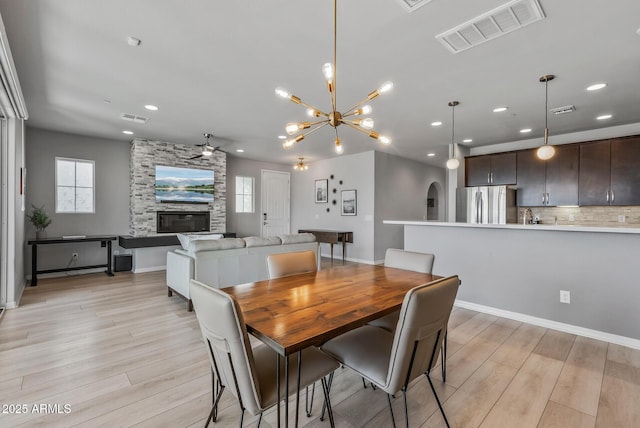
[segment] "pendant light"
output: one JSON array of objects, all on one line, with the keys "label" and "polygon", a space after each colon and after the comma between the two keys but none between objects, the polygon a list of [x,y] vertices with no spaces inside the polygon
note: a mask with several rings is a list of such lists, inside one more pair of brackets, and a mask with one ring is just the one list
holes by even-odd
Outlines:
[{"label": "pendant light", "polygon": [[449,153],[449,158],[446,163],[446,167],[450,170],[454,170],[458,168],[460,163],[458,159],[455,156],[454,130],[455,128],[455,107],[460,103],[457,101],[452,101],[448,103],[448,106],[452,107],[452,131],[450,148]]},{"label": "pendant light", "polygon": [[538,158],[543,160],[547,160],[553,157],[555,153],[554,147],[548,144],[548,82],[554,79],[556,76],[551,74],[542,76],[539,80],[541,83],[545,83],[545,119],[544,140],[544,144],[538,148],[537,153]]}]

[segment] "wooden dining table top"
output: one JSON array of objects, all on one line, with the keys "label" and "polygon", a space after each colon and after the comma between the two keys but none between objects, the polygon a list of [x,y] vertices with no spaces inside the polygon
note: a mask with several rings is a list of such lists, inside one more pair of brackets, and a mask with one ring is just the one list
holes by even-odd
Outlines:
[{"label": "wooden dining table top", "polygon": [[439,276],[375,265],[356,264],[339,266],[311,273],[249,283],[223,288],[225,292],[235,297],[242,311],[247,331],[265,343],[281,355],[288,355],[313,345],[318,346],[332,338],[363,325],[375,319],[399,310],[407,292],[416,286],[438,280]]}]

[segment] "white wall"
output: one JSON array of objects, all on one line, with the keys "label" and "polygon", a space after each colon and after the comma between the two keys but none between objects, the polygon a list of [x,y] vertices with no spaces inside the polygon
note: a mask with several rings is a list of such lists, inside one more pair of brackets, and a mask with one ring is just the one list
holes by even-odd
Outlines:
[{"label": "white wall", "polygon": [[[291,175],[291,231],[296,233],[298,229],[328,229],[352,231],[354,235],[354,244],[347,244],[347,259],[370,263],[374,261],[374,219],[375,213],[374,198],[375,192],[374,151],[342,156],[309,163],[309,170],[301,172],[294,171]],[[340,208],[340,190],[352,190],[357,190],[357,216],[342,216]],[[314,183],[315,179],[329,179],[329,202],[316,204],[314,196]],[[329,244],[320,244],[323,257],[329,255]],[[341,246],[334,246],[334,257],[342,258]],[[331,203],[335,200],[336,204]]]},{"label": "white wall", "polygon": [[403,226],[383,224],[384,220],[394,219],[405,220],[426,220],[427,212],[427,193],[431,184],[435,182],[438,190],[440,217],[443,221],[446,201],[445,178],[445,169],[427,165],[416,161],[380,152],[375,152],[375,247],[374,260],[382,263],[387,248],[404,248]]},{"label": "white wall", "polygon": [[[51,225],[46,229],[48,236],[77,235],[124,235],[128,234],[129,204],[129,143],[44,130],[28,127],[26,131],[26,155],[27,173],[26,184],[26,205],[28,213],[32,204],[39,206],[43,205],[52,219]],[[56,156],[91,160],[95,161],[95,214],[55,214],[55,160]],[[61,268],[67,265],[73,252],[79,253],[78,266],[97,264],[104,264],[106,260],[106,250],[95,243],[77,244],[67,244],[38,246],[38,269]],[[31,272],[31,252],[29,247],[25,247],[26,254],[24,267],[29,277]],[[35,228],[27,221],[26,240],[35,238]],[[113,249],[119,249],[117,241],[113,243]]]},{"label": "white wall", "polygon": [[[441,189],[441,200],[444,217],[445,191],[445,170],[412,160],[381,152],[371,151],[362,153],[332,158],[311,163],[308,172],[292,172],[292,232],[302,229],[327,229],[353,231],[354,235],[354,244],[347,244],[347,259],[369,263],[383,262],[385,250],[390,247],[403,248],[403,227],[383,224],[384,220],[393,219],[422,220],[426,213],[426,199],[429,186],[435,181]],[[357,216],[341,216],[341,190],[357,190]],[[329,203],[315,204],[314,183],[318,179],[329,179]],[[321,251],[324,256],[329,255],[329,244],[321,244]],[[341,246],[334,246],[334,257],[342,258]]]},{"label": "white wall", "polygon": [[[260,208],[261,194],[261,171],[266,170],[290,172],[294,177],[295,173],[292,169],[292,165],[277,164],[244,159],[231,155],[227,155],[227,186],[226,211],[227,215],[226,224],[226,232],[236,232],[237,237],[260,236],[261,218]],[[249,176],[255,178],[254,186],[255,198],[255,213],[235,213],[235,176]]]}]

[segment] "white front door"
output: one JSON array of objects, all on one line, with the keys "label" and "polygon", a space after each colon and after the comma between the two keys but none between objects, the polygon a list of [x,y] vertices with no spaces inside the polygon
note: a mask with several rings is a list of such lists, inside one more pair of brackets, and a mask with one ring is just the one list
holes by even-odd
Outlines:
[{"label": "white front door", "polygon": [[290,173],[286,172],[262,170],[261,177],[261,237],[273,236],[290,233]]}]

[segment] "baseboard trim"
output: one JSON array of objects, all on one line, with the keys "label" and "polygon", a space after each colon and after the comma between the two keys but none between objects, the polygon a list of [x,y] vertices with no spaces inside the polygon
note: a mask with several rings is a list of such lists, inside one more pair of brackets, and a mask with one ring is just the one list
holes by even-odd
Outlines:
[{"label": "baseboard trim", "polygon": [[131,271],[134,273],[143,273],[148,272],[161,271],[166,270],[166,265],[161,265],[163,266],[154,266],[142,268],[135,268]]},{"label": "baseboard trim", "polygon": [[559,331],[603,341],[631,348],[640,350],[640,340],[636,339],[595,330],[573,325],[550,320],[519,313],[496,308],[459,300],[455,300],[455,306],[505,318]]}]

